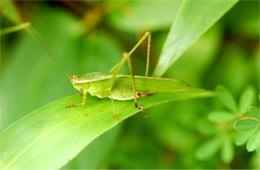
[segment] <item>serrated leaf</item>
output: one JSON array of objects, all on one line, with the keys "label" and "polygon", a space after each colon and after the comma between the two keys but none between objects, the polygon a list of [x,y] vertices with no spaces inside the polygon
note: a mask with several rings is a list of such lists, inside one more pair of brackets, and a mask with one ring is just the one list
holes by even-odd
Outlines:
[{"label": "serrated leaf", "polygon": [[233,120],[235,117],[235,115],[229,112],[223,111],[216,111],[209,113],[208,117],[210,121],[211,120],[213,122],[227,122]]},{"label": "serrated leaf", "polygon": [[243,132],[239,132],[236,136],[235,139],[235,143],[238,147],[239,146],[246,144],[246,143],[248,140],[251,135],[252,137],[252,135],[254,131],[247,131]]},{"label": "serrated leaf", "polygon": [[[1,160],[0,169],[33,169],[42,168],[40,169],[52,168],[56,169],[60,168],[79,153],[85,147],[96,138],[119,123],[113,116],[113,109],[109,98],[101,99],[95,97],[89,96],[86,103],[83,107],[79,107],[67,108],[68,105],[80,103],[82,99],[81,96],[74,96],[58,100],[39,109],[29,114],[13,124],[3,131],[0,135]],[[191,88],[187,86],[182,82],[172,79],[146,77],[136,76],[136,87],[145,91],[148,90],[154,94],[138,99],[139,105],[147,108],[165,102],[177,100],[182,100],[200,97],[212,96],[214,93],[199,89]],[[114,100],[114,107],[119,118],[123,120],[141,110],[135,108],[133,100],[123,101]],[[132,80],[130,75],[126,77],[118,77],[115,82],[115,87],[122,86],[132,88]],[[177,92],[176,89],[177,85],[184,90]]]},{"label": "serrated leaf", "polygon": [[231,93],[224,87],[220,85],[218,87],[217,85],[216,92],[217,96],[223,105],[224,105],[232,111],[235,112],[237,109],[236,101],[235,100]]},{"label": "serrated leaf", "polygon": [[221,157],[222,161],[226,163],[230,163],[233,159],[234,155],[234,150],[232,142],[232,138],[231,140],[230,136],[226,136],[226,138],[225,136],[222,142],[221,155]]},{"label": "serrated leaf", "polygon": [[216,153],[220,147],[221,142],[220,139],[221,138],[214,138],[212,139],[208,141],[207,141],[200,146],[199,147],[196,151],[195,155],[197,159],[202,160],[206,160],[210,158],[215,154],[216,154]]},{"label": "serrated leaf", "polygon": [[156,76],[160,76],[164,74],[167,69],[181,56],[184,51],[188,48],[204,33],[220,18],[235,4],[239,1],[237,0],[218,1],[192,0],[185,0],[181,6],[173,23],[171,27],[170,33],[169,33],[158,62],[156,66],[155,70],[153,74]]},{"label": "serrated leaf", "polygon": [[253,102],[255,98],[256,93],[254,88],[250,86],[251,87],[249,87],[246,89],[245,90],[242,94],[239,101],[240,112],[246,112],[248,107],[253,104]]},{"label": "serrated leaf", "polygon": [[257,149],[260,145],[260,128],[258,128],[254,134],[252,134],[254,135],[250,137],[247,143],[246,149],[247,147],[248,152],[251,152]]},{"label": "serrated leaf", "polygon": [[248,110],[250,114],[259,120],[260,120],[260,109],[254,106],[249,107],[249,110]]},{"label": "serrated leaf", "polygon": [[239,120],[234,124],[234,128],[238,131],[246,131],[251,130],[255,128],[256,128],[259,123],[260,122],[254,119],[242,119],[244,120]]}]

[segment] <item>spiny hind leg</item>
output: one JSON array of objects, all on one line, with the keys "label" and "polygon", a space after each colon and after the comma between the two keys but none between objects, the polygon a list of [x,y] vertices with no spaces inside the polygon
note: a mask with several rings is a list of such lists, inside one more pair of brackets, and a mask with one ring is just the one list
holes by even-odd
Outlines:
[{"label": "spiny hind leg", "polygon": [[[135,106],[136,108],[141,110],[145,115],[146,118],[148,115],[144,107],[143,107],[139,105],[137,100],[138,96],[139,93],[137,93],[136,86],[136,85],[133,69],[131,59],[132,58],[128,57],[129,71],[130,71],[133,85],[134,100]],[[124,56],[130,55],[128,53],[124,53]]]},{"label": "spiny hind leg", "polygon": [[128,52],[123,53],[123,57],[119,63],[111,70],[111,72],[113,75],[112,79],[111,88],[112,89],[115,82],[116,77],[119,71],[122,67],[124,63],[128,60],[129,68],[131,74],[133,85],[133,91],[134,95],[135,107],[141,110],[145,113],[145,114],[147,118],[147,114],[145,109],[144,108],[144,107],[138,105],[137,99],[136,86],[133,70],[132,64],[131,61],[131,57],[130,57],[133,53],[140,45],[146,38],[148,38],[147,53],[147,60],[146,71],[145,75],[148,76],[149,72],[149,66],[150,54],[150,50],[151,36],[150,32],[146,32],[144,36],[140,39],[134,47]]},{"label": "spiny hind leg", "polygon": [[117,116],[116,111],[114,104],[114,102],[112,98],[110,98],[111,100],[112,108],[113,112],[113,116],[116,121],[121,122],[123,121]]}]

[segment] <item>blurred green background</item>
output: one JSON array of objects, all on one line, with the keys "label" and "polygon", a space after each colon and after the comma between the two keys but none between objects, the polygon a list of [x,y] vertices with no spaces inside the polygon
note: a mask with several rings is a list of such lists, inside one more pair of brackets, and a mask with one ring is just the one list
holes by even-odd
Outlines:
[{"label": "blurred green background", "polygon": [[[152,32],[151,66],[151,73],[155,65],[179,5],[180,1],[121,1],[62,1],[2,1],[1,6],[1,29],[14,25],[22,21],[30,21],[60,64],[70,73],[81,74],[87,72],[108,72],[121,58],[123,52],[131,49],[146,30]],[[217,124],[210,122],[207,116],[209,112],[223,107],[217,99],[197,99],[195,100],[169,103],[154,107],[148,110],[149,116],[146,120],[141,113],[133,116],[97,139],[92,143],[64,168],[260,168],[260,161],[255,152],[248,153],[244,146],[235,146],[233,141],[234,154],[230,161],[223,161],[219,151],[202,160],[196,156],[196,152],[201,143],[214,138],[215,134],[210,132],[210,128],[215,129],[220,128]],[[163,77],[168,77],[182,80],[193,86],[213,90],[220,83],[230,90],[237,100],[243,91],[250,85],[259,95],[259,57],[260,53],[259,44],[259,1],[240,1],[219,21],[188,49]],[[1,131],[15,121],[39,107],[58,99],[77,93],[73,88],[66,76],[60,71],[35,38],[25,30],[1,36],[1,118],[0,127]],[[146,51],[146,44],[143,44],[133,56],[134,73],[141,75],[145,73]],[[234,133],[232,129],[226,133],[233,137]],[[128,73],[128,68],[124,67],[121,73]],[[260,105],[256,97],[253,105]]]}]

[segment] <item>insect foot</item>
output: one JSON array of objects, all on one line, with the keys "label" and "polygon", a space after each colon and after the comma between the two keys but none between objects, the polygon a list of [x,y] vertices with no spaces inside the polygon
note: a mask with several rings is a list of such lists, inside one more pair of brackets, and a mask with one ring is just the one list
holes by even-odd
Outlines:
[{"label": "insect foot", "polygon": [[137,99],[138,98],[149,96],[153,95],[152,94],[152,93],[147,91],[145,92],[141,92],[137,93],[136,97],[137,95]]},{"label": "insect foot", "polygon": [[71,108],[76,106],[73,104],[66,106],[66,108]]},{"label": "insect foot", "polygon": [[115,120],[119,122],[120,124],[122,121],[115,113],[114,115]]},{"label": "insect foot", "polygon": [[136,108],[141,110],[145,115],[145,117],[148,117],[148,115],[144,107],[140,106],[136,103],[135,102],[135,106]]}]

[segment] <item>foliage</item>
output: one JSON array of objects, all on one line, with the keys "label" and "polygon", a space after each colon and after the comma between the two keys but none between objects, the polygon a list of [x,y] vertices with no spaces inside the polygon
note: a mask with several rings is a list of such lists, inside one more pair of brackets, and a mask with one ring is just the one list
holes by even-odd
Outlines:
[{"label": "foliage", "polygon": [[[244,108],[249,108],[250,105],[253,104],[256,94],[255,90],[250,86],[241,94],[239,102],[239,108],[233,96],[225,87],[221,86],[217,86],[216,91],[217,96],[222,105],[229,110],[219,110],[208,113],[208,119],[215,124],[214,128],[215,128],[214,132],[210,134],[212,139],[203,144],[197,149],[196,156],[199,159],[203,160],[211,158],[219,149],[221,153],[220,156],[223,162],[229,163],[233,160],[234,156],[234,140],[237,145],[241,145],[241,138],[243,138],[243,142],[247,142],[247,149],[249,152],[254,150],[258,147],[259,143],[259,131],[255,129],[259,126],[259,122],[255,119],[249,118],[241,120],[237,120],[248,114]],[[239,134],[234,133],[234,131],[232,128],[234,124],[234,129],[239,131],[243,131],[256,130],[256,132],[249,134],[251,135],[246,134],[247,139]],[[251,113],[253,109],[254,115],[259,116],[255,107],[250,107],[249,112]],[[233,136],[239,136],[234,139],[233,140]]]},{"label": "foliage", "polygon": [[[257,1],[241,1],[229,0],[220,3],[216,1],[191,1],[187,0],[171,1],[62,1],[41,1],[33,3],[22,1],[5,1],[1,4],[1,32],[8,29],[7,34],[1,36],[1,94],[0,151],[1,157],[0,166],[8,166],[1,164],[4,157],[10,160],[11,165],[42,168],[47,167],[58,168],[67,163],[65,167],[70,169],[95,168],[196,168],[200,169],[259,168],[259,158],[256,153],[260,153],[259,100],[256,96],[259,92],[259,6]],[[27,20],[33,25],[57,60],[70,74],[80,74],[88,72],[108,72],[121,58],[123,52],[131,49],[145,31],[152,31],[151,72],[155,69],[154,75],[178,79],[187,82],[188,87],[197,87],[211,91],[216,90],[217,98],[185,100],[188,99],[202,97],[207,94],[199,91],[193,93],[181,94],[169,92],[142,98],[141,102],[147,107],[158,104],[146,110],[149,115],[145,120],[142,113],[137,114],[132,101],[122,102],[115,101],[119,116],[126,120],[119,124],[113,117],[109,100],[88,96],[87,107],[72,109],[65,108],[67,105],[81,100],[79,96],[70,96],[76,93],[68,79],[57,68],[37,40],[19,25]],[[146,44],[144,43],[132,56],[134,74],[143,75],[146,61]],[[127,66],[120,73],[129,74]],[[161,86],[153,89],[162,91]],[[85,116],[85,111],[93,110]]]},{"label": "foliage", "polygon": [[[78,107],[69,109],[66,107],[72,103],[79,103],[81,99],[80,96],[74,96],[59,100],[37,110],[28,115],[5,130],[0,136],[2,150],[1,157],[4,169],[23,168],[58,168],[65,164],[67,160],[72,158],[87,145],[98,136],[119,123],[121,123],[114,119],[110,99],[104,99],[101,100],[94,97],[89,97],[88,102],[85,107]],[[150,80],[149,84],[157,84],[153,87],[149,87],[151,92],[158,92],[158,87],[167,87],[167,84],[171,84],[164,93],[155,94],[147,98],[139,99],[140,104],[146,108],[150,107],[154,105],[169,101],[190,99],[192,98],[212,96],[212,93],[198,89],[189,88],[182,92],[178,93],[174,92],[175,88],[174,82],[164,81],[158,81],[158,79]],[[119,117],[121,121],[136,113],[140,111],[134,107],[132,101],[122,102],[116,101],[114,102],[118,118]],[[31,161],[34,154],[39,154],[43,159],[37,159],[32,162]],[[141,83],[137,81],[137,88],[145,88]],[[48,150],[46,153],[46,146],[54,152],[50,156]],[[122,84],[122,79],[118,78],[116,84]],[[129,77],[128,85],[131,87],[131,78]],[[23,132],[27,132],[27,135],[23,135]],[[142,83],[148,81],[143,79]]]}]

